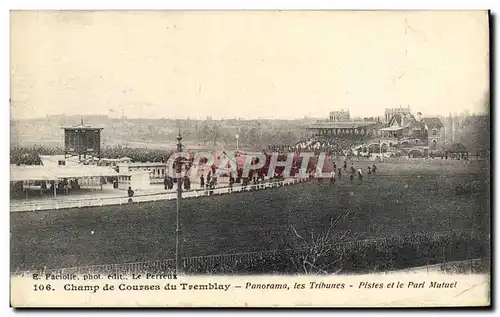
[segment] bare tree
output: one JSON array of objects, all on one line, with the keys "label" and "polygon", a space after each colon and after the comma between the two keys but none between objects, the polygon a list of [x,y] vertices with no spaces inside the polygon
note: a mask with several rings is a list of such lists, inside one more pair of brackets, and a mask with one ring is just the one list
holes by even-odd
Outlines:
[{"label": "bare tree", "polygon": [[201,128],[201,137],[204,145],[205,144],[206,144],[208,137],[210,133],[210,127],[208,125],[206,121],[204,121]]},{"label": "bare tree", "polygon": [[348,234],[350,231],[349,226],[342,228],[341,223],[348,219],[351,211],[350,210],[336,217],[331,217],[326,229],[322,228],[316,229],[308,222],[305,228],[300,232],[292,225],[290,225],[289,235],[286,241],[287,248],[292,251],[289,259],[296,271],[307,275],[336,274],[340,272],[342,268],[336,268],[344,259],[344,253],[340,250],[339,245],[345,242]]}]

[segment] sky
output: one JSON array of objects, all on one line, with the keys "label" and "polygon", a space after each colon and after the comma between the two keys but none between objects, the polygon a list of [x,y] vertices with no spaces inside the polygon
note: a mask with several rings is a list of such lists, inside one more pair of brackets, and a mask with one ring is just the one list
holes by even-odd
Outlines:
[{"label": "sky", "polygon": [[408,106],[415,112],[437,115],[467,111],[471,113],[485,113],[484,97],[489,89],[489,49],[488,16],[485,11],[423,11],[419,12],[387,11],[220,11],[19,11],[11,13],[11,118],[16,119],[43,117],[50,115],[88,115],[95,114],[136,118],[247,118],[270,118],[289,119],[311,117],[327,118],[330,111],[349,108],[352,116],[382,116],[385,108]]}]

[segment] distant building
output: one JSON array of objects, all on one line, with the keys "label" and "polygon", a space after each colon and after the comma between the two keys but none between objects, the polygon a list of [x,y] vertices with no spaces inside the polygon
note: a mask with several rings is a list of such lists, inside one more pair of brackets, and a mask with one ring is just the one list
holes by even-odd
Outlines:
[{"label": "distant building", "polygon": [[385,123],[388,123],[391,119],[392,118],[397,115],[407,115],[411,113],[411,111],[409,107],[404,107],[400,106],[399,108],[386,108],[384,112],[384,115]]},{"label": "distant building", "polygon": [[346,110],[342,109],[339,111],[331,111],[329,116],[329,120],[333,122],[343,122],[350,121],[350,115],[349,110]]},{"label": "distant building", "polygon": [[401,149],[404,149],[408,152],[412,150],[419,150],[423,153],[428,154],[434,151],[442,148],[444,131],[443,126],[439,118],[435,117],[422,118],[422,113],[418,112],[416,117],[409,113],[402,112],[396,113],[390,118],[386,127],[381,129],[382,133],[380,141],[381,145],[387,145],[390,147],[397,146]]},{"label": "distant building", "polygon": [[[444,127],[440,119],[436,117],[424,117],[420,111],[414,116],[410,111],[410,107],[385,108],[383,122],[379,117],[365,118],[361,120],[350,120],[349,112],[343,110],[335,112],[330,112],[329,120],[319,121],[306,127],[311,137],[326,143],[334,143],[338,140],[351,140],[350,144],[354,142],[353,150],[363,155],[367,153],[385,153],[417,155],[425,156],[441,150],[445,144],[444,135]],[[344,141],[339,141],[345,145]]]},{"label": "distant building", "polygon": [[328,122],[330,121],[325,122],[323,121],[310,125],[306,128],[311,136],[325,137],[352,136],[369,136],[373,137],[377,136],[378,130],[378,122],[361,121],[359,122],[334,122],[336,121]]},{"label": "distant building", "polygon": [[431,151],[436,150],[443,147],[444,141],[444,132],[443,125],[439,118],[435,117],[430,117],[428,118],[423,118],[422,121],[425,125],[425,129],[427,132],[427,143]]}]

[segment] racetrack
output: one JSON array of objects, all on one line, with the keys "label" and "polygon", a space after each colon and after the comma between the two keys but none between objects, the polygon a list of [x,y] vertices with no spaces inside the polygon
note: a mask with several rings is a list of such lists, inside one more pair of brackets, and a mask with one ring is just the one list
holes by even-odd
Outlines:
[{"label": "racetrack", "polygon": [[[320,231],[331,217],[351,211],[348,221],[339,231],[349,225],[351,229],[350,239],[378,237],[416,232],[439,232],[453,230],[473,230],[484,231],[489,229],[488,186],[483,171],[476,161],[466,165],[456,162],[448,165],[428,164],[401,164],[377,163],[379,168],[376,176],[365,175],[364,184],[350,184],[345,174],[335,185],[308,183],[264,191],[240,193],[220,196],[188,199],[182,201],[180,214],[183,233],[183,255],[192,256],[274,249],[279,248],[279,241],[284,231],[292,225],[299,229],[304,226],[306,220]],[[108,264],[173,258],[175,246],[175,200],[148,203],[20,213],[11,213],[11,271],[28,269],[34,267],[58,268],[99,264]],[[457,184],[472,183],[480,184],[481,191],[468,195],[457,195],[453,190]],[[369,163],[356,163],[358,167],[364,167]]]}]

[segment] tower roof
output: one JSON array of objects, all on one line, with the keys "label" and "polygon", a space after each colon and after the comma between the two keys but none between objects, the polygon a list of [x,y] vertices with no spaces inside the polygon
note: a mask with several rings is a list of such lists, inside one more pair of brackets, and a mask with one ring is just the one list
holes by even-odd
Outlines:
[{"label": "tower roof", "polygon": [[62,127],[62,129],[67,130],[77,130],[75,129],[82,130],[102,130],[103,128],[95,126],[84,124],[83,118],[82,117],[80,124],[74,126],[70,126]]}]

